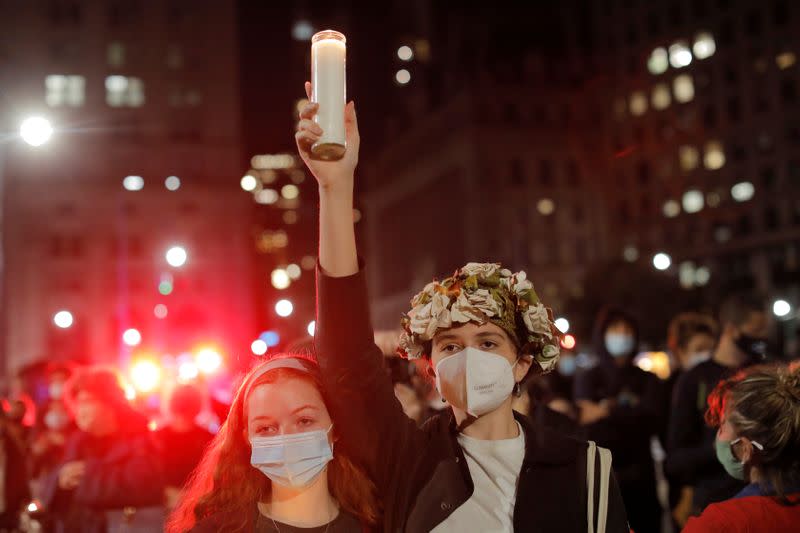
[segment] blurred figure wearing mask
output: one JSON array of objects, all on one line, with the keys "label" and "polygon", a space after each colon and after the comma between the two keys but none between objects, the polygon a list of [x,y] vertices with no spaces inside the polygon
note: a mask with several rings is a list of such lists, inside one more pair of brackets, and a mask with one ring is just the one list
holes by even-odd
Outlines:
[{"label": "blurred figure wearing mask", "polygon": [[162,471],[155,446],[148,430],[146,418],[132,409],[128,403],[118,377],[115,371],[101,368],[87,368],[73,377],[68,386],[66,398],[74,413],[79,430],[67,441],[63,464],[46,480],[42,498],[45,510],[54,520],[55,531],[89,533],[98,533],[110,531],[155,531],[162,528],[164,487]]},{"label": "blurred figure wearing mask", "polygon": [[[709,504],[730,498],[743,488],[743,484],[727,475],[717,460],[714,447],[715,431],[704,424],[704,417],[708,396],[720,381],[744,367],[763,360],[766,350],[769,327],[768,317],[764,310],[763,302],[748,295],[736,295],[725,301],[720,310],[721,336],[712,358],[686,371],[678,380],[673,391],[668,436],[666,471],[668,476],[681,480],[682,484],[694,487],[690,514],[698,514]],[[685,512],[675,518],[679,522],[686,517]]]},{"label": "blurred figure wearing mask", "polygon": [[800,364],[792,366],[760,366],[752,367],[719,384],[709,399],[708,423],[717,429],[714,451],[718,461],[730,476],[749,484],[732,499],[709,505],[699,518],[690,518],[683,533],[725,532],[730,533],[758,533],[800,531]]},{"label": "blurred figure wearing mask", "polygon": [[62,401],[52,399],[45,407],[40,427],[34,437],[31,448],[32,456],[32,474],[35,479],[43,475],[47,475],[57,466],[61,463],[66,443],[69,437],[76,429],[66,404]]},{"label": "blurred figure wearing mask", "polygon": [[654,461],[651,452],[651,437],[658,432],[663,416],[662,386],[657,377],[634,366],[633,360],[638,350],[638,328],[634,318],[620,309],[607,308],[600,313],[595,324],[595,340],[598,364],[589,370],[577,373],[575,384],[575,400],[581,411],[580,419],[588,438],[611,450],[614,457],[614,468],[632,529],[638,533],[660,532],[661,509],[657,499]]},{"label": "blurred figure wearing mask", "polygon": [[[684,312],[673,318],[668,327],[667,338],[667,344],[672,356],[672,370],[668,379],[665,383],[666,387],[664,398],[666,413],[671,413],[670,404],[673,391],[678,380],[683,373],[710,359],[717,341],[718,331],[717,323],[711,316],[696,312]],[[693,491],[691,487],[685,485],[683,480],[678,477],[666,474],[669,484],[669,505],[677,525],[682,526],[690,512]],[[659,436],[664,448],[668,446],[667,424]]]},{"label": "blurred figure wearing mask", "polygon": [[191,473],[200,462],[207,447],[214,435],[194,422],[204,406],[201,392],[195,386],[183,385],[175,388],[169,402],[170,424],[156,432],[156,440],[160,450],[165,474],[167,506],[170,510],[175,506],[180,491]]}]

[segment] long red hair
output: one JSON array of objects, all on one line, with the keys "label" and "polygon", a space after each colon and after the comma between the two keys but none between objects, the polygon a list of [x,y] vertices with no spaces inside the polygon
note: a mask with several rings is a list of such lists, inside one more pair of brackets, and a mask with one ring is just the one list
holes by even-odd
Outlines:
[{"label": "long red hair", "polygon": [[[292,368],[276,368],[259,375],[260,364],[251,370],[238,388],[227,419],[210,445],[183,491],[179,502],[165,527],[168,533],[185,533],[201,520],[212,517],[221,532],[253,531],[256,503],[268,499],[271,487],[270,479],[250,464],[251,448],[247,436],[246,404],[248,393],[261,384],[274,383],[287,378],[301,379],[316,386],[327,406],[327,399],[316,362],[304,357],[298,357],[310,371],[306,372]],[[352,463],[342,449],[338,448],[328,466],[329,491],[343,509],[356,517],[366,526],[377,525],[379,511],[374,486],[364,473]]]}]

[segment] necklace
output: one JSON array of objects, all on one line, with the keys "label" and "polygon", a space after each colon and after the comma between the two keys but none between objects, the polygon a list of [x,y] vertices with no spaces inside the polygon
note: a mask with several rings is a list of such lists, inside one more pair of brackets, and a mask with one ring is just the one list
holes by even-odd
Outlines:
[{"label": "necklace", "polygon": [[[273,517],[271,515],[267,515],[267,516],[272,522],[275,529],[278,533],[281,531]],[[328,531],[332,522],[337,518],[335,517],[329,521],[326,525],[325,529],[323,533],[328,533]]]},{"label": "necklace", "polygon": [[[280,533],[280,530],[275,521],[271,516],[270,518],[277,532]],[[330,527],[330,525],[332,521],[330,521],[326,526],[324,533],[327,533]]]}]

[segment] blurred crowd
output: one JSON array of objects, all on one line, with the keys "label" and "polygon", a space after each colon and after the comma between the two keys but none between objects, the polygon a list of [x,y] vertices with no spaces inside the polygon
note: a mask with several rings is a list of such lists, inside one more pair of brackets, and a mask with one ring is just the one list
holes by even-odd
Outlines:
[{"label": "blurred crowd", "polygon": [[[719,405],[714,413],[714,392],[728,380],[743,380],[738,371],[749,367],[782,369],[782,377],[759,393],[763,400],[782,408],[800,405],[800,368],[770,352],[771,325],[762,301],[737,295],[724,303],[716,317],[696,311],[676,315],[665,334],[670,366],[667,377],[642,369],[638,320],[623,309],[607,308],[596,319],[592,350],[563,351],[555,371],[529,379],[514,398],[513,409],[533,419],[536,426],[547,426],[573,437],[592,440],[613,452],[613,466],[632,529],[638,533],[690,530],[694,518],[711,504],[729,500],[749,484],[741,469],[747,451],[733,446],[720,452],[718,435],[725,430]],[[20,389],[3,401],[0,423],[0,531],[53,531],[58,532],[159,531],[215,435],[197,422],[206,404],[206,392],[195,385],[180,385],[171,390],[163,419],[157,427],[128,400],[124,383],[113,369],[101,367],[76,367],[60,364],[46,367],[46,392],[37,401]],[[384,352],[395,395],[407,416],[420,425],[448,406],[436,390],[429,366],[422,361],[410,361],[393,356],[395,342],[390,339],[375,339]],[[775,447],[774,439],[797,451],[800,428],[787,424],[770,427],[768,434],[750,435],[750,446]],[[761,475],[786,494],[800,491],[795,477],[781,478],[762,464]],[[754,412],[738,426],[751,429],[769,425],[769,412]],[[798,459],[788,468],[782,455],[778,470],[796,471]],[[293,352],[308,356],[313,346],[295,346]]]}]

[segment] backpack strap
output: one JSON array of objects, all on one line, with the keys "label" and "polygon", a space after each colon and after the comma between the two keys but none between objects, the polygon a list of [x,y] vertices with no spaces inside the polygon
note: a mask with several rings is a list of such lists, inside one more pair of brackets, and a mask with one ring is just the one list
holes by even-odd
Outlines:
[{"label": "backpack strap", "polygon": [[[606,533],[609,492],[609,483],[611,474],[612,456],[610,450],[599,447],[592,441],[588,441],[586,460],[587,514],[588,533]],[[595,499],[597,500],[597,518],[595,530]],[[598,493],[595,498],[595,491],[596,485]],[[596,466],[599,458],[599,468]]]},{"label": "backpack strap", "polygon": [[612,455],[609,449],[602,448],[598,448],[600,460],[600,491],[598,505],[598,520],[597,533],[605,533],[607,523],[607,519],[609,492],[609,483],[611,472]]},{"label": "backpack strap", "polygon": [[594,533],[594,499],[595,477],[595,457],[597,449],[596,443],[593,441],[589,441],[586,455],[587,459],[586,467],[587,489],[587,515],[588,533]]}]

